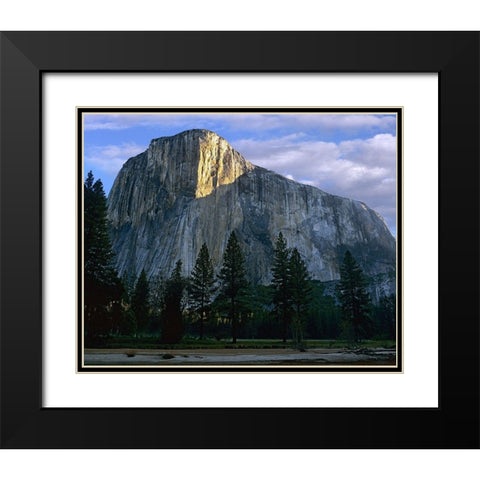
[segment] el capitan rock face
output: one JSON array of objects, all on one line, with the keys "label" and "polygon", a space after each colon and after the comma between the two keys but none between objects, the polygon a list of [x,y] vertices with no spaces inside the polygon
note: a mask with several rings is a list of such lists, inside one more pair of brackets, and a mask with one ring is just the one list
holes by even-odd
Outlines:
[{"label": "el capitan rock face", "polygon": [[202,244],[206,242],[217,273],[221,265],[223,253],[230,233],[234,229],[243,249],[250,280],[256,283],[269,283],[274,244],[280,230],[286,239],[289,247],[296,247],[307,263],[312,278],[323,281],[339,279],[339,269],[345,250],[349,249],[369,276],[395,270],[396,242],[382,218],[363,203],[326,193],[317,188],[295,182],[263,168],[252,165],[230,146],[226,140],[207,130],[190,130],[171,137],[164,137],[153,140],[147,150],[126,162],[117,176],[108,198],[108,215],[111,222],[111,236],[119,273],[133,273],[137,276],[144,268],[148,277],[155,275],[169,276],[177,260],[182,260],[184,275],[190,274]]}]

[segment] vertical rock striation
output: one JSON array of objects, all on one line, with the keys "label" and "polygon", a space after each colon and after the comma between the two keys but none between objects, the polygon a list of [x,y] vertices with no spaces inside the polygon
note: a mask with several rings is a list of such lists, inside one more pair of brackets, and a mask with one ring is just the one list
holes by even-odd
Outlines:
[{"label": "vertical rock striation", "polygon": [[364,203],[328,194],[317,188],[295,182],[263,168],[252,165],[230,146],[226,140],[207,130],[190,130],[173,136],[154,139],[146,151],[126,162],[117,176],[108,198],[108,215],[111,222],[111,236],[119,272],[139,274],[143,268],[148,275],[169,275],[177,260],[182,260],[185,275],[190,273],[202,244],[206,242],[217,270],[221,267],[223,252],[230,233],[234,229],[244,250],[250,279],[255,283],[269,283],[274,241],[281,230],[290,247],[296,247],[307,263],[313,278],[323,281],[339,279],[339,267],[346,249],[350,249],[367,274],[374,275],[395,270],[396,242],[382,218]]}]

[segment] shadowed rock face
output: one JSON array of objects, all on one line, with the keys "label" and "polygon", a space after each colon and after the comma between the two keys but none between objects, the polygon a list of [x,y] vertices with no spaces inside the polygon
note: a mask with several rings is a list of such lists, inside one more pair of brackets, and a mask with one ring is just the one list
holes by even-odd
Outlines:
[{"label": "shadowed rock face", "polygon": [[328,194],[319,189],[289,180],[271,171],[252,165],[230,146],[227,141],[212,132],[204,130],[190,130],[174,136],[154,139],[146,151],[126,162],[117,176],[108,198],[108,215],[111,222],[111,235],[113,248],[117,256],[117,267],[120,273],[140,273],[144,268],[148,276],[159,274],[168,277],[178,259],[182,261],[184,275],[191,272],[202,244],[206,241],[217,272],[221,266],[224,249],[231,231],[235,231],[243,249],[250,278],[255,283],[268,284],[275,240],[281,231],[290,247],[296,247],[306,262],[313,278],[323,281],[339,279],[339,267],[346,249],[350,249],[367,274],[373,275],[395,270],[396,248],[395,240],[382,218],[361,202]]}]

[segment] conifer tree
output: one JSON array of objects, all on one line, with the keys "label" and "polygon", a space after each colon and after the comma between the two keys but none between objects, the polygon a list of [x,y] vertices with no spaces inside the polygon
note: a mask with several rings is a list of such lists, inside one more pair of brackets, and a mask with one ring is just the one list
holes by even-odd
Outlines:
[{"label": "conifer tree", "polygon": [[114,257],[108,232],[107,209],[106,198],[101,180],[94,181],[94,176],[90,170],[84,184],[84,243],[83,247],[84,255],[84,298],[85,320],[85,331],[90,338],[100,334],[108,333],[112,329],[111,314],[112,303],[119,302],[123,292],[122,284],[114,267],[113,263]]},{"label": "conifer tree", "polygon": [[181,339],[184,333],[183,316],[183,298],[186,285],[186,281],[182,274],[182,261],[178,260],[171,274],[170,278],[166,281],[164,297],[164,308],[162,314],[162,343],[178,343]]},{"label": "conifer tree", "polygon": [[135,315],[137,331],[143,332],[148,328],[150,316],[150,290],[148,281],[144,270],[143,269],[136,282],[132,297],[131,307]]},{"label": "conifer tree", "polygon": [[306,317],[311,300],[311,295],[312,291],[311,282],[306,265],[295,247],[291,252],[288,263],[288,276],[289,292],[292,311],[292,324],[295,342],[300,346],[303,342],[303,332],[305,327]]},{"label": "conifer tree", "polygon": [[385,338],[392,339],[396,339],[396,293],[386,295],[382,295],[379,300],[378,305],[374,308],[376,320],[376,333]]},{"label": "conifer tree", "polygon": [[130,304],[137,281],[137,279],[134,273],[129,273],[125,271],[122,276],[121,279],[124,290],[124,293],[122,298],[125,303]]},{"label": "conifer tree", "polygon": [[195,266],[191,274],[189,292],[192,305],[199,315],[200,335],[201,340],[203,337],[203,327],[208,318],[208,315],[215,282],[213,266],[206,243],[204,243],[201,248],[197,258]]},{"label": "conifer tree", "polygon": [[149,279],[149,289],[150,297],[149,295],[150,315],[150,330],[159,333],[161,330],[162,314],[164,306],[165,293],[166,281],[161,274],[154,274]]},{"label": "conifer tree", "polygon": [[343,263],[340,268],[341,279],[337,287],[338,296],[342,307],[343,329],[345,336],[352,339],[357,342],[364,338],[370,333],[371,325],[370,313],[371,303],[369,295],[366,289],[367,283],[363,272],[351,253],[347,250],[344,256]]},{"label": "conifer tree", "polygon": [[273,292],[274,313],[279,317],[282,323],[282,332],[283,342],[286,342],[288,325],[290,321],[291,313],[291,301],[289,277],[289,253],[286,242],[281,231],[275,243],[274,256],[272,270],[272,280],[271,285]]},{"label": "conifer tree", "polygon": [[243,295],[247,285],[244,257],[236,236],[234,232],[232,231],[228,240],[226,249],[223,256],[223,264],[219,276],[221,283],[221,293],[227,299],[229,304],[228,313],[232,326],[232,343],[236,343],[237,339],[238,316]]}]

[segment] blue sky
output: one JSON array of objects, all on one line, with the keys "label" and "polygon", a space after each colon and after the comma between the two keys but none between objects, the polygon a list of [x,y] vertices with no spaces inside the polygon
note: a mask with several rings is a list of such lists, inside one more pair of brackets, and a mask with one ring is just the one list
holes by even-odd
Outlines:
[{"label": "blue sky", "polygon": [[95,177],[102,179],[107,195],[119,170],[125,161],[146,149],[153,138],[173,135],[188,129],[199,128],[211,130],[223,137],[251,163],[267,168],[296,181],[316,186],[329,193],[344,196],[362,201],[382,215],[394,235],[396,234],[396,119],[395,115],[347,114],[196,114],[84,114],[84,172],[92,170]]}]

